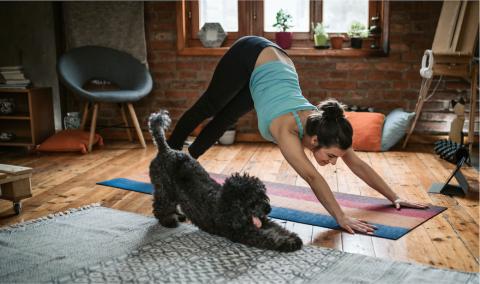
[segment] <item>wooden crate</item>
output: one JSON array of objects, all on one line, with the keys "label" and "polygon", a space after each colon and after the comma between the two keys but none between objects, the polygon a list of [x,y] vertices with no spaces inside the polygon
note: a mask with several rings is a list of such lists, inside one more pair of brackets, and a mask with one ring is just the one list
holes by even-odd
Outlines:
[{"label": "wooden crate", "polygon": [[32,196],[31,188],[31,184],[32,168],[9,165],[4,164],[0,164],[0,199],[8,200],[13,202],[13,207],[16,214],[20,214],[21,210],[21,200]]}]

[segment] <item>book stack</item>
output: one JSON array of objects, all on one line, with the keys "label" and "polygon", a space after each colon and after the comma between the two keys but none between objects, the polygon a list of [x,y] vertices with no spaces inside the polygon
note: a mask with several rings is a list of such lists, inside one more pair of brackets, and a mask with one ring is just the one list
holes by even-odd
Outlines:
[{"label": "book stack", "polygon": [[31,81],[25,77],[22,66],[5,66],[1,67],[0,65],[0,88],[26,88],[31,85]]}]

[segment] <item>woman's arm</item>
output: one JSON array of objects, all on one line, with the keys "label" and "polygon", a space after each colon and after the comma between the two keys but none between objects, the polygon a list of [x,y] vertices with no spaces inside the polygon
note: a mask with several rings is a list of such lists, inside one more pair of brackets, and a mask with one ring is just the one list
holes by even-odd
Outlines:
[{"label": "woman's arm", "polygon": [[352,148],[349,148],[345,154],[342,158],[346,165],[350,168],[352,172],[356,175],[371,187],[380,193],[392,202],[399,198],[396,194],[376,172],[365,162],[356,155]]},{"label": "woman's arm", "polygon": [[409,202],[400,198],[387,184],[370,166],[356,155],[352,148],[349,148],[346,152],[342,159],[351,170],[356,175],[371,187],[380,193],[392,202],[398,210],[402,206],[416,208],[427,208],[427,205],[414,202]]},{"label": "woman's arm", "polygon": [[287,161],[294,169],[310,186],[319,201],[325,208],[336,220],[340,226],[352,234],[356,231],[367,233],[372,233],[376,227],[365,222],[345,215],[335,198],[325,179],[321,176],[307,157],[299,140],[297,134],[288,132],[288,130],[284,130],[277,134],[276,140],[283,155]]}]

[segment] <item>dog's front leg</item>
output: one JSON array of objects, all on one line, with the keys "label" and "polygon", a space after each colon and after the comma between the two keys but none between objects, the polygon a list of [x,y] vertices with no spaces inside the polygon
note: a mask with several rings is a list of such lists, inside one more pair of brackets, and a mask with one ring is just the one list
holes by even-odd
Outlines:
[{"label": "dog's front leg", "polygon": [[264,222],[261,229],[255,230],[249,234],[244,235],[240,242],[245,244],[259,248],[279,251],[284,252],[290,252],[295,251],[301,249],[303,244],[301,239],[294,233],[287,230],[275,223],[270,221],[266,221],[268,222]]},{"label": "dog's front leg", "polygon": [[168,193],[161,184],[155,184],[153,206],[153,212],[154,216],[158,219],[161,225],[165,227],[173,228],[178,226],[177,212],[176,207],[176,203],[169,198]]}]

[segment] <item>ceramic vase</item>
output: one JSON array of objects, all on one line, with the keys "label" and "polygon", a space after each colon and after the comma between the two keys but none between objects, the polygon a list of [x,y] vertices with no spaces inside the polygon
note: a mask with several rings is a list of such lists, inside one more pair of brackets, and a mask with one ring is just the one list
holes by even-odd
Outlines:
[{"label": "ceramic vase", "polygon": [[6,115],[4,114],[10,114],[14,112],[15,110],[15,103],[13,99],[11,98],[0,98],[0,114]]},{"label": "ceramic vase", "polygon": [[64,118],[64,129],[78,129],[80,126],[80,116],[78,112],[68,112]]}]

